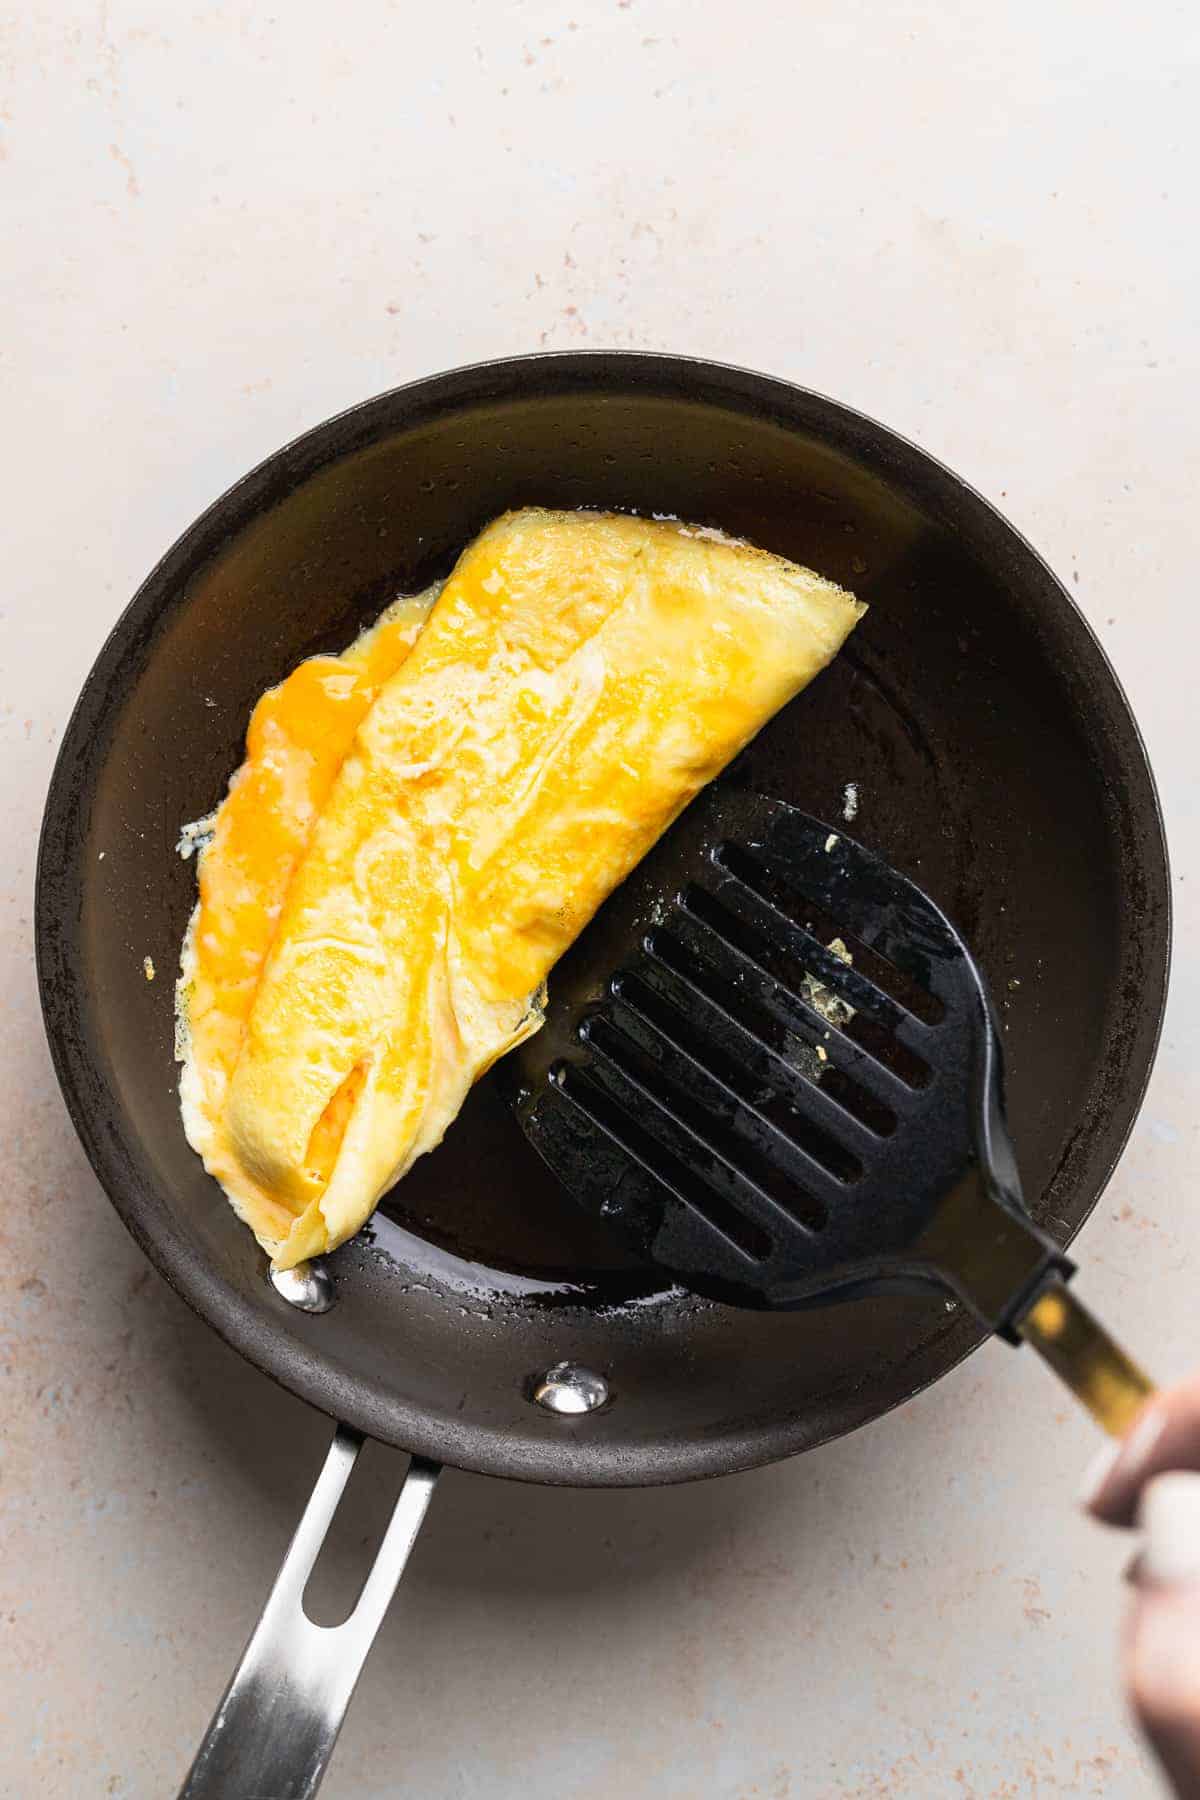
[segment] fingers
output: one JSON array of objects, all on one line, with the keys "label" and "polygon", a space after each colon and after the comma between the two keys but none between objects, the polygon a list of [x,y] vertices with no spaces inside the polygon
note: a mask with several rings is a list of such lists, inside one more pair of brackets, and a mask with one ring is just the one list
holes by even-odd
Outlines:
[{"label": "fingers", "polygon": [[1135,1713],[1179,1796],[1189,1800],[1200,1796],[1200,1474],[1175,1472],[1156,1476],[1144,1488],[1138,1519],[1146,1534],[1136,1576],[1137,1594],[1127,1622],[1124,1644],[1125,1679]]},{"label": "fingers", "polygon": [[1200,1796],[1200,1590],[1193,1588],[1141,1595],[1133,1611],[1127,1636],[1125,1678],[1136,1718],[1173,1784],[1176,1794],[1187,1800]]},{"label": "fingers", "polygon": [[1200,1375],[1151,1399],[1139,1414],[1131,1430],[1120,1443],[1103,1451],[1089,1470],[1081,1498],[1087,1511],[1104,1523],[1128,1528],[1134,1524],[1142,1491],[1149,1480],[1169,1470],[1200,1471]]},{"label": "fingers", "polygon": [[1200,1376],[1149,1400],[1125,1438],[1097,1459],[1084,1483],[1083,1504],[1094,1517],[1113,1526],[1141,1526],[1144,1543],[1131,1577],[1136,1593],[1124,1633],[1125,1678],[1132,1707],[1181,1800],[1200,1800]]}]

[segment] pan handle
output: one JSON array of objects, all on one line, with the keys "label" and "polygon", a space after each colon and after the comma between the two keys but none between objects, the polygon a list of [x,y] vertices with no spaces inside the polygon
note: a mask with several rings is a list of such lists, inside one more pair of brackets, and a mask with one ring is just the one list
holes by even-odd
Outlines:
[{"label": "pan handle", "polygon": [[316,1626],[302,1608],[306,1586],[364,1441],[357,1431],[338,1423],[327,1457],[262,1613],[180,1791],[180,1800],[229,1800],[230,1795],[253,1795],[256,1800],[309,1800],[319,1788],[360,1673],[403,1571],[435,1487],[440,1466],[416,1457],[412,1460],[375,1560],[351,1615],[337,1627]]}]

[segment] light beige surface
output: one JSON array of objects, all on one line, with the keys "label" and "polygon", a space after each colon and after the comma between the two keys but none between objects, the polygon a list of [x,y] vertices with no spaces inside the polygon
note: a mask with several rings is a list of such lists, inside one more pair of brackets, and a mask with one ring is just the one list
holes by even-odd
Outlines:
[{"label": "light beige surface", "polygon": [[[295,432],[357,397],[435,368],[513,349],[607,343],[688,350],[755,364],[841,396],[916,438],[995,498],[1073,584],[1140,711],[1173,837],[1179,945],[1161,1062],[1126,1160],[1082,1240],[1087,1294],[1164,1376],[1196,1362],[1200,822],[1195,802],[1197,486],[1196,248],[1188,189],[1197,149],[1197,27],[1174,4],[944,5],[817,1],[801,8],[657,0],[325,9],[61,0],[8,12],[0,146],[7,282],[0,362],[7,428],[3,630],[5,1329],[0,1788],[7,1796],[156,1798],[172,1792],[264,1593],[319,1458],[327,1428],[231,1357],[152,1277],[97,1189],[70,1134],[41,1043],[29,947],[34,842],[45,782],[70,703],[111,620],[161,550],[229,480]],[[1123,1548],[1079,1520],[1072,1497],[1094,1436],[1030,1361],[993,1346],[911,1407],[841,1445],[772,1471],[680,1492],[568,1496],[449,1477],[354,1707],[326,1793],[334,1800],[402,1795],[764,1800],[990,1800],[1077,1795],[1142,1800],[1157,1788],[1123,1722],[1112,1674]]]}]

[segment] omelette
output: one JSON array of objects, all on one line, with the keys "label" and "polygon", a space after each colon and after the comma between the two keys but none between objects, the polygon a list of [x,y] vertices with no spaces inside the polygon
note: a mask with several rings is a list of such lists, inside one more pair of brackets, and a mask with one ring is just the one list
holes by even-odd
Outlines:
[{"label": "omelette", "polygon": [[246,758],[216,814],[200,825],[199,899],[185,939],[177,994],[182,1112],[188,1139],[279,1270],[340,1245],[362,1226],[381,1196],[446,1133],[475,1079],[541,1025],[549,971],[602,903],[697,792],[834,657],[864,609],[848,592],[808,570],[712,531],[665,520],[528,508],[496,519],[466,549],[443,587],[396,603],[340,657],[312,657],[260,700],[249,725]]}]

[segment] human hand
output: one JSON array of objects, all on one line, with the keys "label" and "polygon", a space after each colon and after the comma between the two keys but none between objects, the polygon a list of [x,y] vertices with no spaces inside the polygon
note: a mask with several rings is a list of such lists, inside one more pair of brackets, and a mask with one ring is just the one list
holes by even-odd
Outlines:
[{"label": "human hand", "polygon": [[1109,1525],[1141,1528],[1145,1540],[1129,1576],[1135,1593],[1124,1631],[1122,1652],[1125,1682],[1133,1710],[1181,1800],[1200,1800],[1200,1375],[1149,1400],[1124,1439],[1098,1456],[1085,1482],[1083,1502],[1090,1515]]}]

